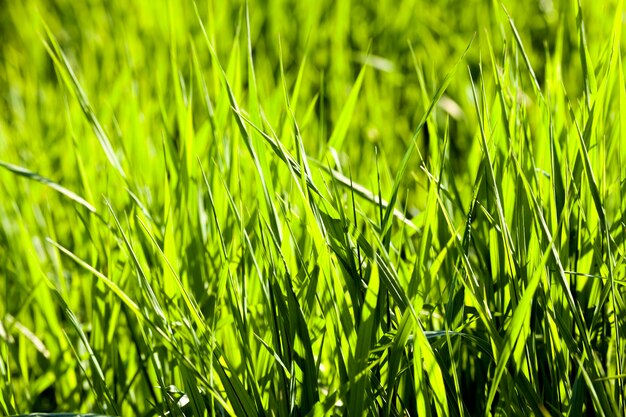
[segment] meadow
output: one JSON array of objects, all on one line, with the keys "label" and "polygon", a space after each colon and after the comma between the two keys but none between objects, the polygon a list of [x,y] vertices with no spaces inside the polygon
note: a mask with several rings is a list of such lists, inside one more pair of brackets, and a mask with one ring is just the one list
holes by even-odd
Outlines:
[{"label": "meadow", "polygon": [[624,1],[552,0],[518,1],[336,0],[138,0],[134,1],[8,0],[0,2],[0,415],[47,413],[153,416],[623,416],[626,412],[626,140]]}]

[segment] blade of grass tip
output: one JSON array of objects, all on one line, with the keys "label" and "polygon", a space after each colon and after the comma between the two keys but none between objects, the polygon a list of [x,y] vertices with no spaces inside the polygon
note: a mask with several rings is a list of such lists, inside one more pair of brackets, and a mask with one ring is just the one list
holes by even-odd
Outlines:
[{"label": "blade of grass tip", "polygon": [[[303,121],[300,124],[302,128],[308,127],[310,123],[314,120],[318,120],[318,116],[316,113],[318,103],[320,96],[317,92],[310,101],[307,107],[301,120]],[[295,98],[294,93],[292,93],[294,103],[296,101]]]},{"label": "blade of grass tip", "polygon": [[125,188],[125,190],[138,207],[142,213],[146,218],[152,222],[154,222],[154,220],[152,216],[149,212],[144,204],[135,193],[128,188]]},{"label": "blade of grass tip", "polygon": [[196,81],[201,94],[204,101],[209,118],[209,122],[211,127],[210,131],[214,134],[217,130],[215,120],[214,107],[210,97],[205,77],[201,69],[202,68],[196,52],[195,44],[192,40],[190,43],[190,51],[192,59],[193,64],[193,68],[196,75]]},{"label": "blade of grass tip", "polygon": [[[178,129],[179,136],[186,136],[185,115],[186,102],[184,81],[178,67],[176,32],[175,24],[178,22],[174,19],[173,2],[167,0],[166,4],[167,10],[167,20],[164,25],[168,31],[167,47],[170,71],[169,71],[171,90],[174,95],[174,112]],[[185,150],[184,148],[185,139],[179,138],[181,142],[178,149],[181,160],[185,160],[182,154]],[[183,178],[187,176],[183,173]],[[186,165],[182,164],[184,169]]]},{"label": "blade of grass tip", "polygon": [[336,125],[328,141],[327,148],[333,148],[340,151],[345,140],[356,105],[360,90],[366,73],[367,65],[364,65],[361,70],[354,85],[353,86],[337,121]]},{"label": "blade of grass tip", "polygon": [[[302,137],[289,96],[283,63],[283,58],[282,45],[279,38],[279,59],[280,77],[283,89],[283,99],[288,112],[288,116],[284,122],[283,131],[287,132],[291,125],[297,154],[295,160],[284,149],[280,140],[275,141],[282,147],[278,149],[283,155],[281,159],[292,161],[291,165],[288,165],[289,172],[294,181],[295,187],[303,202],[305,202],[303,219],[314,219],[318,227],[308,229],[314,246],[319,247],[325,246],[326,232],[323,222],[320,216],[319,209],[311,194],[315,194],[324,200],[324,197],[319,193],[314,185],[312,176]],[[299,89],[299,83],[304,72],[304,61],[300,67],[295,89]],[[266,124],[273,135],[277,137],[270,124],[265,120]],[[291,234],[293,233],[288,223],[287,224]],[[284,206],[281,206],[285,217]],[[294,236],[294,241],[298,240]]]},{"label": "blade of grass tip", "polygon": [[264,207],[270,219],[273,231],[282,240],[282,232],[279,219],[267,184],[266,177],[258,152],[255,148],[252,137],[246,129],[245,122],[241,116],[240,109],[236,99],[235,94],[231,86],[226,73],[220,63],[216,52],[209,40],[198,10],[196,4],[194,3],[197,19],[201,27],[210,54],[217,69],[221,76],[221,80],[229,99],[231,111],[248,150],[253,161],[258,174],[261,186],[259,190],[260,200],[264,203],[262,207]]},{"label": "blade of grass tip", "polygon": [[588,109],[591,109],[591,102],[597,90],[597,83],[594,71],[594,67],[590,56],[586,38],[582,7],[580,0],[578,0],[576,4],[577,18],[577,27],[579,44],[577,49],[579,50],[582,69],[582,73],[585,89],[585,101]]},{"label": "blade of grass tip", "polygon": [[[293,113],[295,114],[299,101],[302,84],[304,78],[308,55],[309,50],[308,48],[309,42],[309,38],[307,35],[307,40],[303,51],[302,52],[303,56],[299,68],[293,88],[291,92],[290,107]],[[316,96],[312,99],[312,104],[317,101]],[[303,120],[303,125],[306,120],[306,115]],[[309,110],[311,107],[309,105]]]},{"label": "blade of grass tip", "polygon": [[122,178],[126,179],[127,177],[108,137],[98,120],[92,108],[86,95],[52,32],[45,22],[41,19],[43,27],[49,40],[41,39],[57,70],[66,86],[71,90],[77,99],[84,114],[87,120],[91,126],[108,160]]},{"label": "blade of grass tip", "polygon": [[[304,146],[298,125],[288,92],[284,69],[282,45],[279,37],[279,61],[280,77],[282,85],[283,94],[283,98],[290,117],[285,122],[285,129],[289,123],[291,124],[294,132],[294,136],[296,151],[297,161],[300,165],[300,178],[301,184],[300,189],[303,191],[308,191],[306,184],[306,178],[311,177],[310,169]],[[306,192],[304,196],[306,199],[308,204],[311,205],[310,196],[309,192]],[[299,82],[303,70],[303,66],[301,66],[298,76],[297,82]]]},{"label": "blade of grass tip", "polygon": [[[248,93],[249,112],[251,120],[256,124],[260,124],[260,119],[259,114],[260,114],[257,82],[253,57],[253,52],[251,36],[250,18],[248,1],[246,0],[245,5],[245,14],[246,32],[248,68],[248,83],[249,95]],[[258,156],[261,162],[265,161],[264,154]],[[251,135],[254,140],[255,136]]]},{"label": "blade of grass tip", "polygon": [[[481,144],[486,160],[485,164],[488,175],[488,185],[493,191],[498,218],[498,224],[500,227],[506,260],[511,271],[515,271],[515,248],[509,227],[506,222],[506,218],[504,212],[504,206],[498,186],[494,169],[494,163],[492,159],[487,141],[487,135],[485,127],[485,118],[488,118],[480,108],[479,99],[469,68],[467,69],[470,77],[473,99],[478,119],[480,134]],[[484,88],[482,92],[484,98]]]},{"label": "blade of grass tip", "polygon": [[[464,51],[451,70],[447,74],[432,99],[428,107],[413,134],[408,148],[402,160],[394,181],[388,206],[385,212],[382,224],[382,236],[387,236],[391,225],[391,221],[401,182],[408,167],[410,159],[413,153],[413,150],[417,148],[417,138],[430,115],[451,81],[458,67],[465,57],[471,46],[476,35],[474,35]],[[385,240],[389,241],[390,236]]]},{"label": "blade of grass tip", "polygon": [[542,92],[540,86],[533,69],[528,56],[523,45],[521,38],[512,18],[502,3],[502,8],[507,16],[510,26],[517,44],[520,49],[523,58],[536,94],[543,100]]},{"label": "blade of grass tip", "polygon": [[45,185],[51,188],[67,197],[86,208],[91,212],[96,213],[95,207],[84,199],[73,192],[53,181],[27,169],[19,166],[0,161],[0,167],[4,168],[9,171],[15,174],[40,183]]},{"label": "blade of grass tip", "polygon": [[[240,130],[243,129],[242,134],[248,135],[250,143],[250,151],[256,163],[263,191],[263,197],[265,202],[267,215],[270,219],[274,234],[278,233],[278,238],[282,240],[280,221],[277,211],[272,198],[275,194],[275,190],[274,183],[264,149],[262,140],[257,132],[253,130],[250,133],[245,127],[245,121],[239,119]],[[245,16],[247,40],[248,77],[249,99],[249,112],[251,120],[257,125],[261,124],[259,96],[253,56],[249,7],[248,1],[245,2]],[[237,108],[234,98],[231,101],[231,106],[233,110]],[[235,111],[235,117],[239,118],[239,113]]]}]

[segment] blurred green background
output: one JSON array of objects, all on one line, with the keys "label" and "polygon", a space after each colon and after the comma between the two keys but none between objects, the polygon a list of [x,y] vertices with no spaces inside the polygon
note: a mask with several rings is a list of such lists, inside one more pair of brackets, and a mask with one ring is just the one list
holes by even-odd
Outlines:
[{"label": "blurred green background", "polygon": [[[350,130],[344,161],[373,161],[374,146],[396,167],[425,106],[414,65],[422,68],[426,85],[433,91],[472,39],[476,38],[466,60],[470,70],[477,77],[480,64],[489,69],[487,38],[492,42],[497,57],[501,54],[504,35],[508,30],[504,8],[512,15],[541,84],[547,55],[562,48],[560,68],[569,96],[579,97],[583,87],[577,46],[575,0],[545,1],[401,1],[250,1],[251,34],[260,95],[265,106],[279,105],[282,99],[279,64],[281,53],[288,86],[294,82],[299,67],[306,60],[297,117],[300,121],[315,96],[319,95],[314,117],[302,129],[307,150],[316,157],[324,145],[362,66],[368,62],[365,84]],[[1,103],[0,150],[32,167],[41,151],[59,155],[53,148],[66,146],[67,125],[58,121],[63,104],[58,81],[41,41],[43,19],[57,37],[102,123],[122,141],[122,136],[133,135],[136,120],[128,120],[129,105],[140,109],[148,136],[145,140],[159,144],[161,128],[172,129],[175,79],[180,77],[189,85],[190,41],[202,46],[201,33],[192,2],[154,1],[112,2],[86,1],[6,1],[0,12],[0,48],[2,60],[0,70]],[[227,62],[233,48],[245,48],[245,30],[242,26],[243,1],[210,1],[196,4],[222,62]],[[451,150],[461,170],[473,146],[475,115],[460,110],[473,108],[468,73],[463,67],[446,92],[451,102]],[[582,2],[587,38],[603,39],[611,34],[606,18],[613,14],[617,1]],[[196,51],[201,65],[208,67],[209,55],[204,47]],[[180,73],[173,76],[167,64],[173,53]],[[362,164],[352,163],[353,173],[359,178]],[[599,42],[589,44],[593,55],[598,53]],[[438,119],[442,125],[446,122],[445,107]],[[527,80],[519,78],[520,88],[528,87]],[[238,64],[244,81],[247,75],[242,64]],[[195,122],[206,123],[206,113]]]}]

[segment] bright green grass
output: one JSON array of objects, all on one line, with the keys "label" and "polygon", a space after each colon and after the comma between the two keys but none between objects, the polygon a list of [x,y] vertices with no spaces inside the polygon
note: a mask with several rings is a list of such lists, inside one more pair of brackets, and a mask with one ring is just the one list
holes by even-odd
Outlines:
[{"label": "bright green grass", "polygon": [[626,97],[622,1],[549,0],[532,2],[391,0],[282,1],[116,1],[4,1],[0,12],[0,415],[53,411],[131,416],[237,416],[344,415],[422,416],[619,415],[625,414],[626,250]]}]

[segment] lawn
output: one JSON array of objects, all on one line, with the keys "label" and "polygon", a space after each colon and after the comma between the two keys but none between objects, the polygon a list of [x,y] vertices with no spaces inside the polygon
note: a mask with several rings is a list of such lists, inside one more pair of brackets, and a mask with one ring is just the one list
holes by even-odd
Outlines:
[{"label": "lawn", "polygon": [[58,412],[132,416],[582,416],[623,416],[626,412],[626,108],[624,1],[556,0],[517,1],[337,0],[138,0],[132,1],[0,0],[0,415]]}]

